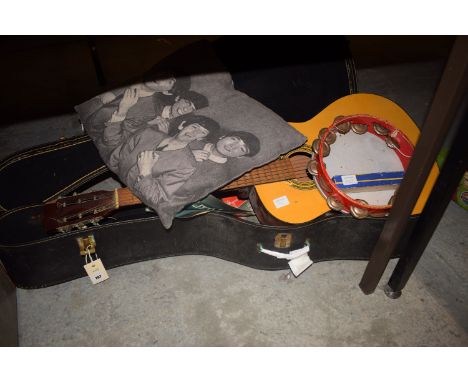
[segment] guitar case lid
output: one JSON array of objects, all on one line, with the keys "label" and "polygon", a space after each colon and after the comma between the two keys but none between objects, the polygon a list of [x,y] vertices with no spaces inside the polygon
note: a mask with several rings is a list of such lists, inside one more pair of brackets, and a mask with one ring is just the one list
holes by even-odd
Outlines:
[{"label": "guitar case lid", "polygon": [[232,75],[235,88],[249,95],[275,112],[288,122],[303,122],[310,119],[338,98],[357,92],[357,82],[354,64],[347,40],[341,36],[225,36],[212,43],[215,51]]}]

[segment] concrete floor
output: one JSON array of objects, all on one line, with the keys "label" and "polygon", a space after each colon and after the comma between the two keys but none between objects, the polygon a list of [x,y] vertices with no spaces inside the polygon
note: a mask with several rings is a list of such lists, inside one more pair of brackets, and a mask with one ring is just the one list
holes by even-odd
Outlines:
[{"label": "concrete floor", "polygon": [[[210,257],[190,256],[154,260],[109,270],[110,280],[93,287],[86,278],[39,290],[18,290],[19,341],[21,346],[464,346],[468,345],[468,254],[466,240],[468,229],[467,212],[451,202],[421,261],[400,298],[396,300],[387,299],[382,290],[396,262],[392,261],[384,275],[380,286],[373,295],[365,296],[357,287],[367,263],[356,261],[338,261],[315,264],[297,279],[288,282],[279,280],[285,271],[259,271]],[[441,72],[442,63],[423,63],[361,70],[358,74],[360,91],[380,94],[400,103],[420,126]],[[33,145],[79,134],[79,127],[75,115],[66,115],[0,129],[2,156]]]}]

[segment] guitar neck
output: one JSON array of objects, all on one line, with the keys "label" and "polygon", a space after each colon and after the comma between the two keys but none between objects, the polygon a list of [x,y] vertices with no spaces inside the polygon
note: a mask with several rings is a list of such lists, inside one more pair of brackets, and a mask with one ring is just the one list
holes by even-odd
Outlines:
[{"label": "guitar neck", "polygon": [[221,190],[227,190],[268,183],[291,179],[298,177],[298,169],[293,166],[289,158],[283,158],[270,163],[255,169],[251,170],[222,188]]},{"label": "guitar neck", "polygon": [[128,188],[121,188],[115,190],[116,194],[115,196],[116,200],[116,209],[127,206],[136,205],[141,204],[142,203],[140,199],[135,196]]},{"label": "guitar neck", "polygon": [[[269,183],[298,178],[303,175],[303,172],[306,167],[306,159],[303,159],[304,163],[299,166],[293,164],[289,158],[283,158],[247,172],[242,176],[223,187],[221,190],[228,190],[256,185]],[[116,201],[117,208],[122,207],[140,204],[143,203],[127,188],[121,188],[116,190],[117,203]]]}]

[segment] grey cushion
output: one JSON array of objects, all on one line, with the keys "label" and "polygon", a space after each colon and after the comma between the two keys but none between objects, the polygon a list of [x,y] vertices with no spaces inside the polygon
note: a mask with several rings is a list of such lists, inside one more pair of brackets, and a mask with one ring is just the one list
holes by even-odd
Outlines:
[{"label": "grey cushion", "polygon": [[[230,74],[223,68],[207,41],[202,41],[190,45],[176,52],[158,64],[142,77],[139,83],[155,87],[149,80],[175,77],[175,85],[164,93],[159,88],[152,95],[147,87],[139,85],[140,90],[127,90],[131,85],[114,90],[111,95],[99,96],[75,107],[88,133],[93,139],[104,161],[143,202],[156,210],[166,228],[171,226],[175,214],[185,206],[200,199],[248,171],[271,161],[304,143],[307,139],[269,109],[245,94],[234,89]],[[120,107],[131,96],[136,102],[125,114],[118,111]],[[187,108],[171,107],[176,101],[180,106],[182,98],[190,101]]]}]

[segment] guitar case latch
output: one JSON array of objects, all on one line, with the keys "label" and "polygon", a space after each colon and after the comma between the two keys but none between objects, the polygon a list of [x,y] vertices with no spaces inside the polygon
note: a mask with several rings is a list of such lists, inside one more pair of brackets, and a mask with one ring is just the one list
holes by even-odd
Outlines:
[{"label": "guitar case latch", "polygon": [[79,247],[80,253],[80,255],[84,256],[88,254],[92,254],[96,253],[96,242],[94,236],[95,235],[89,235],[86,237],[77,237],[76,239]]},{"label": "guitar case latch", "polygon": [[275,237],[274,243],[274,247],[277,248],[288,248],[291,246],[292,238],[292,234],[290,233],[278,233]]},{"label": "guitar case latch", "polygon": [[[282,249],[290,248],[291,247],[292,239],[292,234],[290,233],[279,233],[275,235],[274,242],[273,244],[275,248]],[[261,253],[263,248],[261,244],[257,242],[257,252]]]}]

